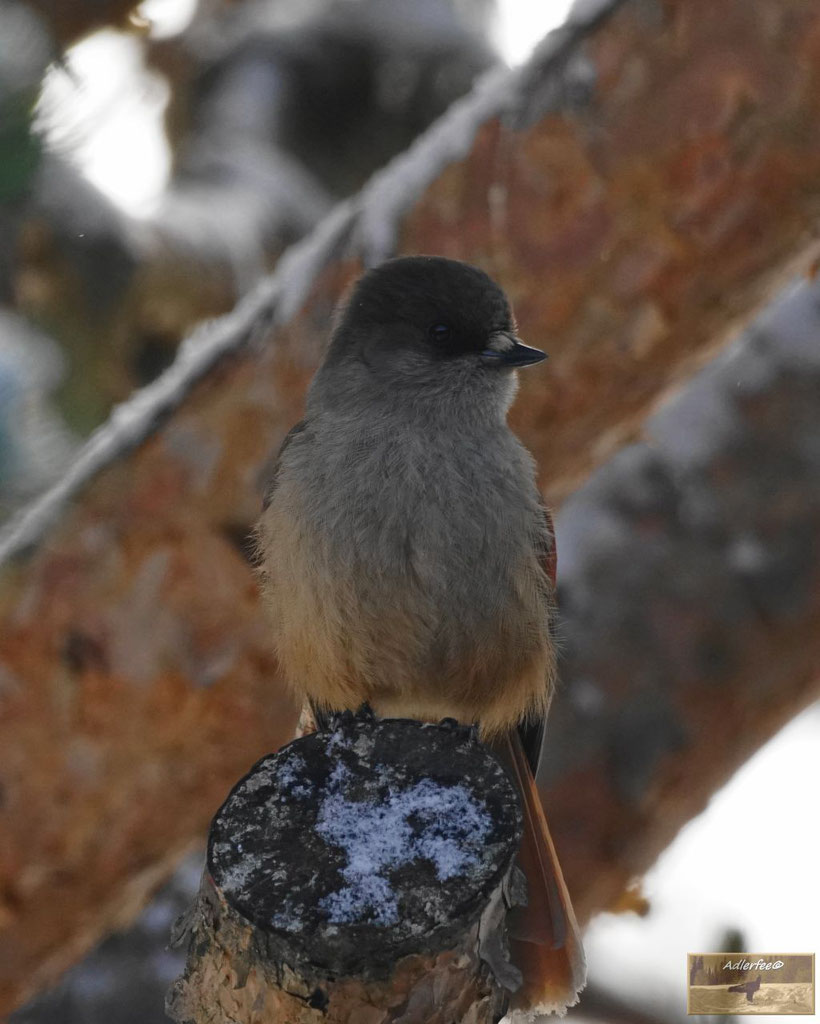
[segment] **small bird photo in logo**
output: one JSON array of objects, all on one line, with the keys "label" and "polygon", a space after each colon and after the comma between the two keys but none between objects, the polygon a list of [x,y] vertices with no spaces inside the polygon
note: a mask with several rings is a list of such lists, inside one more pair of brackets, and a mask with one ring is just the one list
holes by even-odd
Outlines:
[{"label": "small bird photo in logo", "polygon": [[813,1015],[815,1011],[814,954],[735,953],[689,953],[688,958],[687,1014],[692,1015]]}]

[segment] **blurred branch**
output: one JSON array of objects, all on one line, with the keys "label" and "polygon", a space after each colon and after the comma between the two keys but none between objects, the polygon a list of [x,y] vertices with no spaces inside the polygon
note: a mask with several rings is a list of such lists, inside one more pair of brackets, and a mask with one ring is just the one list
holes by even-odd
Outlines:
[{"label": "blurred branch", "polygon": [[[218,2],[200,5],[191,24],[179,37],[134,41],[140,57],[121,89],[142,94],[144,110],[153,106],[157,117],[170,85],[166,122],[175,171],[154,215],[140,221],[128,218],[71,167],[70,156],[93,123],[129,113],[114,100],[108,112],[94,100],[101,84],[67,53],[63,69],[53,68],[37,122],[46,139],[41,169],[0,253],[15,257],[7,278],[20,310],[57,338],[69,354],[61,404],[74,429],[88,435],[134,387],[150,382],[171,362],[180,340],[202,319],[224,313],[271,268],[288,245],[307,234],[331,208],[333,198],[356,192],[374,170],[401,151],[471,85],[493,59],[479,35],[460,22],[451,0],[409,7],[398,0],[364,0],[354,5],[327,0],[300,14],[295,24],[285,28],[270,11],[276,4]],[[31,162],[17,133],[0,129],[0,152],[6,135],[15,158],[0,175],[0,200]],[[58,45],[22,2],[16,12],[38,26],[49,55]],[[10,28],[11,13],[0,7],[0,37]],[[109,38],[101,51],[129,53]]]},{"label": "blurred branch", "polygon": [[820,452],[820,288],[802,283],[766,311],[739,342],[707,368],[644,425],[645,442],[623,449],[565,504],[558,519],[559,594],[564,640],[560,690],[551,712],[542,783],[565,873],[581,919],[611,906],[630,881],[647,870],[685,822],[704,809],[709,798],[751,754],[820,693]]},{"label": "blurred branch", "polygon": [[[820,11],[811,0],[780,3],[624,0],[552,37],[523,75],[496,75],[280,262],[275,275],[226,317],[196,332],[168,373],[117,413],[55,488],[4,536],[0,592],[3,782],[0,836],[0,999],[7,1007],[44,983],[134,902],[166,855],[199,833],[232,780],[292,730],[246,556],[271,451],[300,413],[305,387],[320,357],[333,304],[362,265],[395,252],[434,251],[484,264],[511,292],[525,337],[549,337],[550,369],[530,374],[515,411],[516,427],[535,454],[550,498],[563,498],[634,431],[660,396],[715,352],[734,324],[767,298],[786,274],[811,260],[820,190]],[[708,699],[713,683],[700,662],[687,669],[694,687],[668,697],[673,706],[689,709],[686,727],[731,751],[701,765],[693,798],[680,800],[687,779],[671,767],[647,799],[628,771],[614,803],[606,786],[600,804],[559,802],[553,817],[559,847],[580,831],[603,863],[573,887],[584,912],[613,900],[623,879],[703,803],[704,793],[807,698],[802,610],[792,621],[762,624],[752,613],[738,636],[752,642],[748,654],[712,671],[733,678],[713,720]],[[609,745],[588,757],[602,773],[630,752]],[[815,566],[806,556],[804,610],[817,594]],[[632,663],[619,684],[640,694],[642,663]],[[617,800],[632,800],[637,809],[618,832]],[[626,723],[655,735],[658,719],[625,716]],[[663,825],[644,839],[647,817],[663,804]],[[57,885],[62,913],[53,913]]]},{"label": "blurred branch", "polygon": [[37,12],[48,26],[51,35],[60,53],[89,34],[104,28],[138,30],[147,27],[135,13],[141,0],[71,0],[70,4],[57,0],[26,0],[27,4]]}]

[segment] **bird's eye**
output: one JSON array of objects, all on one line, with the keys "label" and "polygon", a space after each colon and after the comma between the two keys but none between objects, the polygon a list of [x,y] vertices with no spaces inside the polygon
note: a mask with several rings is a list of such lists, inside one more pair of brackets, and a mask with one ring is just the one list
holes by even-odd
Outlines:
[{"label": "bird's eye", "polygon": [[445,342],[451,337],[451,328],[446,323],[434,323],[429,329],[429,335],[431,339],[437,342]]}]

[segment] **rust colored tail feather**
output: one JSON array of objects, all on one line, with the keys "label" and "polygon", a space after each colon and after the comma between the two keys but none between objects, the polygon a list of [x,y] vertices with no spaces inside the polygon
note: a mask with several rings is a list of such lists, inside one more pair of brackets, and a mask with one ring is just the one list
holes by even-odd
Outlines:
[{"label": "rust colored tail feather", "polygon": [[491,745],[510,770],[521,794],[525,829],[518,863],[527,879],[528,905],[510,913],[511,958],[523,975],[523,985],[512,999],[512,1013],[509,1019],[514,1022],[537,1021],[540,1014],[564,1014],[567,1008],[576,1004],[586,981],[586,964],[578,926],[552,841],[536,784],[518,734],[512,732]]}]

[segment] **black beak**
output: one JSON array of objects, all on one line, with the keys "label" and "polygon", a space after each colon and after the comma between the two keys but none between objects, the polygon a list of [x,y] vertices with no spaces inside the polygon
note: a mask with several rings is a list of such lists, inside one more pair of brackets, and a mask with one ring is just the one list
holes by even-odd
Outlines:
[{"label": "black beak", "polygon": [[489,365],[516,368],[535,364],[547,358],[547,354],[541,350],[527,346],[516,337],[508,336],[509,340],[513,342],[512,346],[498,350],[490,348],[482,352],[482,359]]}]

